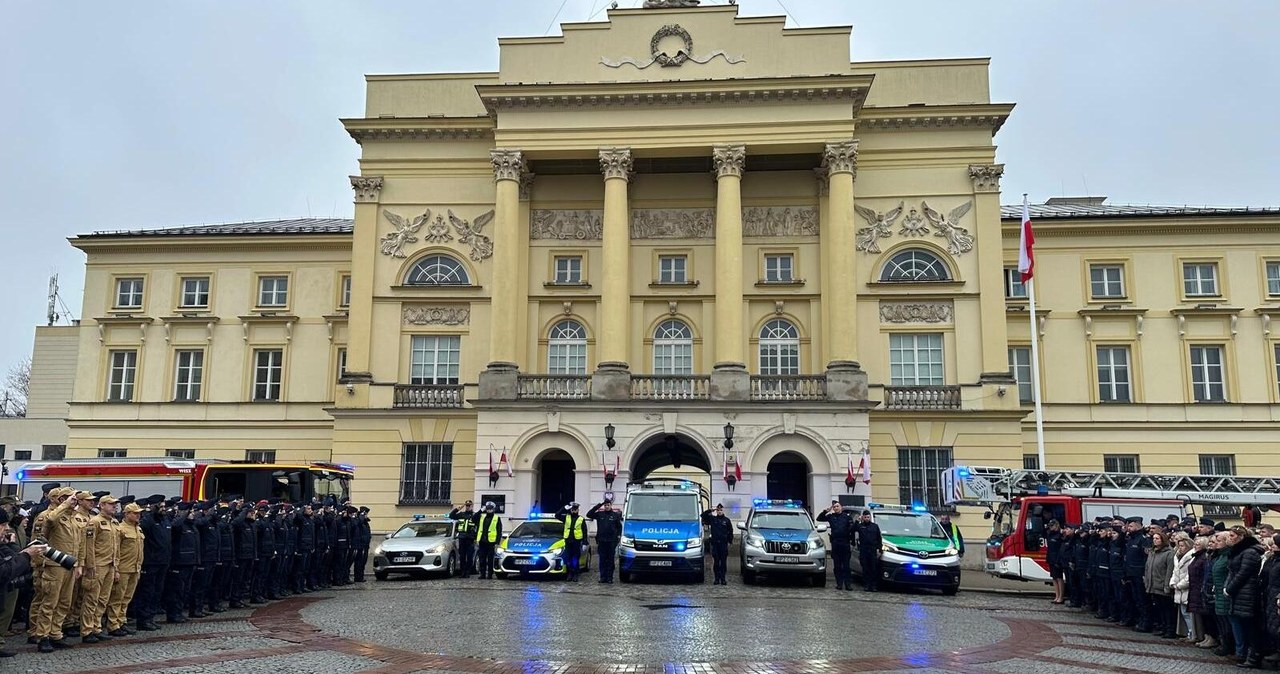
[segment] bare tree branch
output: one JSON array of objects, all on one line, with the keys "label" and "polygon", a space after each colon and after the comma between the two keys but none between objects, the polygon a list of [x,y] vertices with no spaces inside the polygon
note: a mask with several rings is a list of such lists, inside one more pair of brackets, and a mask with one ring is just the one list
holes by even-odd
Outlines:
[{"label": "bare tree branch", "polygon": [[31,357],[24,357],[19,363],[11,367],[6,375],[3,386],[3,393],[0,393],[0,416],[9,417],[25,417],[27,410],[27,402],[30,383],[31,369]]}]

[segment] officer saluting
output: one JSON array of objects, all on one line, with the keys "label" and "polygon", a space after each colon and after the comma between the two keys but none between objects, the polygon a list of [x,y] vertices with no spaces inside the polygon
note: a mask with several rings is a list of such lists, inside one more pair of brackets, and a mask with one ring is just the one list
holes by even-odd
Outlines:
[{"label": "officer saluting", "polygon": [[455,532],[460,558],[460,575],[464,578],[470,577],[475,571],[475,514],[472,500],[466,500],[463,508],[455,507],[449,514],[450,518],[456,521]]},{"label": "officer saluting", "polygon": [[622,533],[622,514],[612,509],[612,499],[607,498],[602,502],[593,507],[587,512],[586,518],[596,521],[596,537],[599,556],[600,577],[599,582],[608,584],[612,583],[615,564],[616,549]]},{"label": "officer saluting", "polygon": [[557,513],[557,518],[564,523],[562,538],[564,542],[563,556],[566,566],[567,580],[571,582],[578,582],[579,569],[583,543],[586,538],[586,520],[579,515],[580,503],[572,502],[565,507],[565,512]]},{"label": "officer saluting", "polygon": [[733,539],[733,525],[729,518],[724,515],[724,509],[722,504],[717,504],[713,510],[709,509],[703,512],[701,516],[702,524],[709,528],[711,541],[711,552],[713,559],[714,585],[727,585],[726,577],[728,549]]},{"label": "officer saluting", "polygon": [[496,504],[488,500],[484,505],[484,512],[476,516],[476,540],[478,545],[479,563],[479,573],[481,578],[493,579],[494,565],[495,548],[502,535],[502,524],[501,519],[496,512]]},{"label": "officer saluting", "polygon": [[872,519],[870,510],[863,510],[861,517],[856,529],[857,535],[857,544],[865,589],[870,592],[878,592],[878,583],[881,577],[882,533],[878,525]]},{"label": "officer saluting", "polygon": [[833,500],[830,508],[822,511],[815,519],[819,522],[825,522],[829,525],[833,571],[837,590],[852,591],[852,577],[850,564],[851,556],[851,549],[857,524],[852,513],[845,511],[839,501]]}]

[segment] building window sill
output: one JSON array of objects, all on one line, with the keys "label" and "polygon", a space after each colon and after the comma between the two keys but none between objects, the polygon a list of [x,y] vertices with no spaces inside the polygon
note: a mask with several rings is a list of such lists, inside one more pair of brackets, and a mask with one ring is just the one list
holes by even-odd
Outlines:
[{"label": "building window sill", "polygon": [[543,283],[544,288],[557,288],[580,289],[588,289],[592,287],[590,283],[584,282],[562,282],[548,281]]},{"label": "building window sill", "polygon": [[700,282],[696,279],[691,281],[679,282],[662,282],[656,281],[649,284],[650,289],[663,288],[695,288],[699,286]]},{"label": "building window sill", "polygon": [[755,283],[755,287],[801,287],[805,285],[806,281],[802,279],[794,279],[785,281],[779,280],[772,281],[766,280],[761,280]]}]

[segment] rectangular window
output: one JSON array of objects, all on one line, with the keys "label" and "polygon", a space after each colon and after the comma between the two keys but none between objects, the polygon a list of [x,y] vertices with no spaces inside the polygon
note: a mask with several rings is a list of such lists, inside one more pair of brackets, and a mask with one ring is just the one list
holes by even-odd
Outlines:
[{"label": "rectangular window", "polygon": [[663,255],[659,257],[659,270],[658,283],[663,284],[683,284],[688,282],[687,271],[687,257],[682,255]]},{"label": "rectangular window", "polygon": [[134,350],[109,351],[109,362],[110,366],[107,399],[112,402],[131,402],[134,395],[138,352]]},{"label": "rectangular window", "polygon": [[1104,456],[1104,471],[1115,473],[1136,473],[1140,472],[1140,467],[1139,456],[1135,454],[1109,454]]},{"label": "rectangular window", "polygon": [[452,443],[415,443],[404,445],[400,503],[407,505],[445,504],[451,501]]},{"label": "rectangular window", "polygon": [[66,453],[66,445],[42,445],[41,460],[52,461],[64,460]]},{"label": "rectangular window", "polygon": [[[1199,471],[1201,475],[1236,476],[1236,463],[1234,454],[1203,454],[1198,456],[1199,462]],[[1204,512],[1205,516],[1216,518],[1240,518],[1239,508],[1226,505],[1204,505]]]},{"label": "rectangular window", "polygon": [[1225,402],[1224,352],[1223,347],[1215,345],[1197,345],[1190,348],[1193,390],[1193,399],[1197,402]]},{"label": "rectangular window", "polygon": [[941,485],[941,475],[944,470],[951,468],[953,464],[952,449],[937,447],[898,447],[898,458],[900,503],[904,505],[922,504],[931,510],[951,510],[944,502]]},{"label": "rectangular window", "polygon": [[32,450],[14,450],[13,460],[18,461],[31,460],[33,452]]},{"label": "rectangular window", "polygon": [[1017,384],[1018,398],[1021,403],[1034,403],[1033,392],[1033,383],[1031,357],[1031,347],[1008,347],[1009,369]]},{"label": "rectangular window", "polygon": [[929,334],[890,334],[890,351],[891,385],[897,386],[916,385],[943,385],[944,379],[942,335],[935,333]]},{"label": "rectangular window", "polygon": [[1021,280],[1021,272],[1015,267],[1006,267],[1004,270],[1004,286],[1006,299],[1027,299],[1027,291],[1026,287]]},{"label": "rectangular window", "polygon": [[348,308],[351,302],[352,276],[348,275],[342,275],[340,281],[340,287],[339,308]]},{"label": "rectangular window", "polygon": [[1040,470],[1039,462],[1039,458],[1037,454],[1023,454],[1023,470]]},{"label": "rectangular window", "polygon": [[143,303],[143,296],[144,280],[140,278],[117,278],[115,308],[122,309],[128,309],[141,308]]},{"label": "rectangular window", "polygon": [[417,335],[412,337],[411,348],[411,360],[410,383],[414,385],[457,385],[459,381],[460,355],[460,337],[455,335]]},{"label": "rectangular window", "polygon": [[254,463],[272,464],[276,462],[276,450],[246,450],[246,461]]},{"label": "rectangular window", "polygon": [[1184,294],[1189,297],[1219,296],[1217,277],[1217,263],[1183,263]]},{"label": "rectangular window", "polygon": [[182,279],[182,285],[180,303],[180,308],[205,308],[209,307],[210,277],[188,277]]},{"label": "rectangular window", "polygon": [[166,457],[169,458],[185,460],[191,460],[195,459],[195,449],[170,449],[166,451]]},{"label": "rectangular window", "polygon": [[579,284],[583,283],[582,271],[582,263],[583,261],[581,256],[558,256],[554,258],[555,271],[554,278],[554,283],[559,284]]},{"label": "rectangular window", "polygon": [[794,281],[793,266],[793,256],[789,254],[779,254],[775,255],[766,255],[764,259],[765,267],[765,274],[764,279],[766,283],[789,283]]},{"label": "rectangular window", "polygon": [[174,401],[198,401],[201,396],[204,350],[181,350],[176,352],[175,367],[175,386]]},{"label": "rectangular window", "polygon": [[1122,265],[1112,265],[1094,264],[1089,266],[1090,272],[1090,290],[1092,299],[1113,299],[1125,297],[1123,278],[1125,273]]},{"label": "rectangular window", "polygon": [[259,278],[259,286],[258,307],[283,307],[288,305],[288,276],[264,276]]},{"label": "rectangular window", "polygon": [[1098,346],[1097,351],[1097,375],[1099,390],[1099,401],[1104,402],[1131,402],[1130,369],[1130,355],[1128,346]]},{"label": "rectangular window", "polygon": [[341,382],[341,379],[346,376],[347,368],[347,348],[342,347],[337,350],[337,373],[338,381]]},{"label": "rectangular window", "polygon": [[1265,267],[1266,271],[1267,293],[1270,296],[1280,296],[1280,261],[1267,261]]},{"label": "rectangular window", "polygon": [[260,349],[254,351],[254,374],[253,401],[277,401],[281,398],[283,359],[283,349]]},{"label": "rectangular window", "polygon": [[98,458],[127,458],[127,449],[98,449]]}]

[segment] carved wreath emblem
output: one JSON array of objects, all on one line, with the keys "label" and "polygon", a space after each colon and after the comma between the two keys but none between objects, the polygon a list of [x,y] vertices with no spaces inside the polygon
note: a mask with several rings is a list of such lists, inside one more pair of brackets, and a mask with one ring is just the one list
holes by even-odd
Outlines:
[{"label": "carved wreath emblem", "polygon": [[[667,24],[658,29],[652,37],[650,47],[652,56],[655,62],[664,67],[677,67],[688,61],[693,51],[693,44],[691,36],[687,30],[677,24]],[[664,38],[673,36],[678,37],[683,41],[683,48],[678,50],[674,56],[666,54],[660,47],[660,43]]]}]

